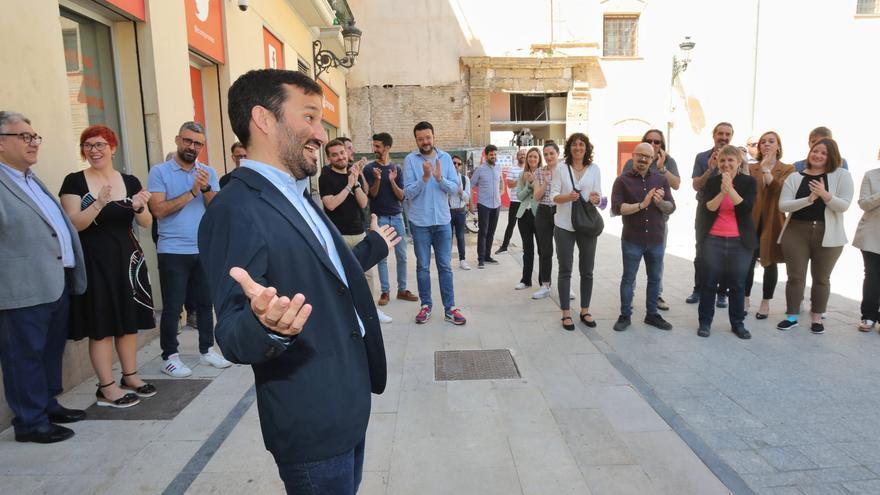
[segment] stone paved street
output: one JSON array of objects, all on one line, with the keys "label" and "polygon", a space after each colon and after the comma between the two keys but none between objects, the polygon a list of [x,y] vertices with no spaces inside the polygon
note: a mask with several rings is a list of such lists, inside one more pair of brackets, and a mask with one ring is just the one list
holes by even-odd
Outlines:
[{"label": "stone paved street", "polygon": [[[639,279],[633,326],[621,334],[610,329],[618,313],[619,241],[610,231],[599,242],[592,311],[600,323],[594,331],[579,324],[577,332],[562,331],[556,298],[533,302],[528,291],[513,291],[520,269],[518,249],[498,257],[502,264],[455,274],[457,302],[470,320],[464,328],[443,323],[439,310],[426,326],[412,324],[417,304],[394,300],[383,309],[396,320],[384,327],[390,378],[386,393],[374,397],[361,493],[368,495],[428,493],[503,494],[749,494],[880,493],[880,428],[872,415],[880,404],[880,389],[874,385],[880,336],[855,331],[857,302],[833,296],[825,335],[815,336],[801,328],[785,334],[774,329],[775,320],[746,320],[755,338],[743,342],[730,333],[719,313],[710,339],[695,336],[696,308],[683,302],[691,287],[691,261],[667,255],[665,295],[673,308],[665,315],[676,327],[667,333],[643,325],[644,275]],[[70,441],[50,446],[14,443],[11,428],[0,434],[0,493],[282,493],[272,457],[263,449],[249,368],[238,366],[222,371],[195,365],[193,378],[214,379],[174,420],[86,421],[72,426],[78,435]],[[434,382],[434,351],[461,349],[510,349],[523,378],[514,380]],[[94,381],[90,379],[61,398],[67,406],[87,407],[94,401]],[[139,351],[143,377],[160,378],[157,341]],[[182,333],[183,350],[195,348],[195,332]],[[198,356],[184,355],[186,363],[196,365]]]}]

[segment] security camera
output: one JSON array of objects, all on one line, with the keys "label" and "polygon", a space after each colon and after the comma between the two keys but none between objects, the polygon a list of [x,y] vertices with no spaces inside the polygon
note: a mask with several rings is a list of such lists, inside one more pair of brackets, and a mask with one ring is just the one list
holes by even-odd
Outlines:
[{"label": "security camera", "polygon": [[240,11],[244,12],[248,10],[249,6],[249,0],[238,0],[238,7]]}]

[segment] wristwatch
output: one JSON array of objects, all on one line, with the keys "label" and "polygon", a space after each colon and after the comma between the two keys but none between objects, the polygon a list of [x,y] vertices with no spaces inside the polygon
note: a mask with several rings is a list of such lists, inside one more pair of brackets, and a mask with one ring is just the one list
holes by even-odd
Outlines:
[{"label": "wristwatch", "polygon": [[208,185],[204,188],[202,188],[199,190],[203,193],[206,193],[211,191],[212,190],[210,185]]},{"label": "wristwatch", "polygon": [[659,168],[658,167],[657,172],[661,174],[664,174],[669,170],[665,167],[661,168],[663,169]]}]

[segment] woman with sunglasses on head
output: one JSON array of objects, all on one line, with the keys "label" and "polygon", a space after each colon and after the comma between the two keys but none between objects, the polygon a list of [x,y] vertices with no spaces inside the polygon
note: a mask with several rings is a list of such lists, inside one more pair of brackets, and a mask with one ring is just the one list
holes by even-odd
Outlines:
[{"label": "woman with sunglasses on head", "polygon": [[788,278],[786,285],[786,319],[778,323],[778,330],[787,330],[797,326],[800,307],[804,294],[807,268],[809,263],[812,280],[811,297],[811,321],[810,330],[815,334],[825,333],[821,317],[826,312],[830,289],[830,275],[847,241],[842,214],[850,207],[853,195],[853,182],[849,172],[841,167],[841,158],[836,142],[829,138],[823,138],[811,146],[803,172],[790,174],[784,183],[779,202],[780,211],[789,213],[779,237],[786,265]]},{"label": "woman with sunglasses on head", "polygon": [[748,172],[755,179],[757,187],[755,202],[752,212],[752,219],[757,231],[758,247],[755,251],[749,269],[745,287],[744,311],[749,311],[751,290],[754,282],[755,264],[759,262],[763,268],[762,300],[755,314],[756,319],[767,319],[769,312],[769,302],[773,297],[778,279],[778,271],[777,264],[785,262],[780,245],[776,242],[781,232],[785,217],[779,209],[779,199],[783,185],[788,176],[795,172],[794,166],[781,162],[782,146],[780,136],[772,130],[761,135],[757,141],[758,149],[755,155],[757,161],[749,165]]},{"label": "woman with sunglasses on head", "polygon": [[551,183],[556,172],[559,155],[559,149],[557,143],[547,140],[543,147],[544,166],[534,173],[533,194],[538,203],[535,215],[534,227],[539,261],[539,270],[538,281],[541,286],[532,296],[533,299],[541,299],[550,296],[552,265],[554,253],[553,232],[556,207],[551,195]]},{"label": "woman with sunglasses on head", "polygon": [[538,207],[538,202],[534,195],[534,187],[536,180],[536,174],[540,173],[542,163],[540,150],[536,147],[531,147],[526,154],[524,167],[518,179],[517,189],[518,209],[516,213],[517,223],[523,245],[523,269],[521,281],[515,286],[515,290],[522,290],[532,286],[532,275],[534,262],[535,240],[535,217]]},{"label": "woman with sunglasses on head", "polygon": [[[136,363],[137,331],[156,327],[151,289],[143,254],[132,229],[132,220],[145,229],[150,229],[152,218],[146,207],[150,196],[136,177],[115,171],[112,160],[118,143],[115,133],[105,126],[95,125],[84,130],[80,138],[80,153],[90,164],[87,169],[70,174],[65,178],[60,191],[61,203],[79,234],[83,248],[88,284],[86,293],[71,298],[69,339],[78,340],[89,337],[89,354],[99,382],[96,394],[98,405],[119,408],[130,407],[139,403],[140,397],[150,397],[156,394],[156,388],[140,379]],[[118,385],[113,378],[112,369],[114,339],[122,370],[122,376]]]},{"label": "woman with sunglasses on head", "polygon": [[554,234],[559,265],[558,278],[559,301],[562,312],[562,325],[564,329],[571,331],[575,329],[571,315],[569,294],[570,288],[575,246],[578,250],[580,285],[580,308],[579,319],[589,327],[595,327],[596,323],[590,312],[590,307],[593,285],[593,272],[598,236],[585,234],[576,230],[572,222],[572,204],[581,198],[597,207],[601,201],[601,174],[598,165],[593,162],[593,147],[586,135],[582,133],[573,133],[566,141],[564,148],[564,164],[552,179],[551,194],[557,205]]},{"label": "woman with sunglasses on head", "polygon": [[[651,129],[644,133],[641,142],[651,144],[654,149],[654,159],[650,166],[650,172],[662,174],[666,178],[669,185],[673,190],[678,190],[680,186],[681,181],[676,161],[666,151],[665,138],[663,132],[658,129]],[[669,310],[669,306],[662,296],[663,291],[662,276],[661,271],[660,292],[657,302],[657,308],[664,311]],[[621,172],[621,175],[632,169],[633,165],[633,159],[628,159]],[[668,229],[664,236],[664,253],[668,234]]]},{"label": "woman with sunglasses on head", "polygon": [[728,317],[733,333],[742,339],[750,339],[751,335],[744,325],[743,296],[748,267],[758,243],[752,217],[752,212],[756,191],[755,180],[750,176],[737,173],[744,158],[739,148],[725,144],[717,153],[718,174],[707,180],[700,198],[696,222],[697,238],[700,242],[703,282],[698,311],[698,337],[709,337],[715,310],[715,294],[720,280],[726,280],[729,296]]}]

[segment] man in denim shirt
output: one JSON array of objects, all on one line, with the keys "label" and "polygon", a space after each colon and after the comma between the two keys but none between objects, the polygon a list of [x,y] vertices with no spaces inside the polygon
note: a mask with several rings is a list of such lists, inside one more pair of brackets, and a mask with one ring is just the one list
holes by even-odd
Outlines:
[{"label": "man in denim shirt", "polygon": [[409,206],[409,218],[417,264],[417,279],[421,308],[415,319],[418,324],[426,323],[431,316],[432,308],[430,272],[431,249],[434,248],[445,320],[456,325],[464,325],[466,320],[454,303],[453,275],[451,265],[451,218],[448,200],[449,196],[457,194],[460,188],[459,179],[449,154],[434,147],[434,129],[430,123],[423,121],[414,126],[414,135],[419,149],[407,155],[404,164],[404,190]]}]

